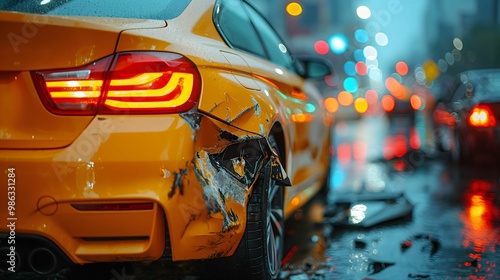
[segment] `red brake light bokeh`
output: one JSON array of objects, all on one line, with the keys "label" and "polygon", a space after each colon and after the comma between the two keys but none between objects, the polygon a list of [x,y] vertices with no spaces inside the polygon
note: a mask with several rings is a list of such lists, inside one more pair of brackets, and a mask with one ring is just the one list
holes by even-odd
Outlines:
[{"label": "red brake light bokeh", "polygon": [[480,104],[473,107],[469,114],[468,120],[468,124],[471,126],[476,127],[494,127],[496,124],[496,120],[492,112],[491,108],[487,105],[483,104]]}]

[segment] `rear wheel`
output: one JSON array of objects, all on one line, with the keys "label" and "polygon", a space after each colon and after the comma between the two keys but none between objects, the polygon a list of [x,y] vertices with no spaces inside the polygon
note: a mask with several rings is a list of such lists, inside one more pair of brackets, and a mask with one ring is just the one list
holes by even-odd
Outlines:
[{"label": "rear wheel", "polygon": [[[276,279],[279,277],[284,249],[284,187],[276,185],[275,181],[271,179],[271,172],[270,163],[268,163],[261,173],[255,185],[252,193],[249,199],[248,205],[246,229],[240,244],[232,258],[232,262],[235,266],[238,278],[244,277],[246,279]],[[271,145],[277,150],[273,138],[269,138]]]}]

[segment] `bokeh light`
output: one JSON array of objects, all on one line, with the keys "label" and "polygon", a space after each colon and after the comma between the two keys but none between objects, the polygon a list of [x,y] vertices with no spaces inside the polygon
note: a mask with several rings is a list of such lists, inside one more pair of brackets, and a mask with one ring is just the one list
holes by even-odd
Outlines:
[{"label": "bokeh light", "polygon": [[302,7],[299,3],[295,2],[290,2],[286,7],[286,12],[292,16],[299,16],[302,12]]},{"label": "bokeh light", "polygon": [[378,59],[372,60],[368,60],[368,58],[365,62],[368,68],[370,69],[374,68],[378,68],[379,64],[379,63]]},{"label": "bokeh light", "polygon": [[456,49],[453,49],[452,52],[452,54],[456,62],[460,61],[462,56],[460,51]]},{"label": "bokeh light", "polygon": [[363,53],[367,60],[373,60],[377,59],[378,54],[376,48],[372,46],[367,46],[363,49]]},{"label": "bokeh light", "polygon": [[385,85],[389,92],[395,97],[401,100],[407,99],[406,98],[406,88],[395,78],[391,76],[392,77],[388,77],[385,81]]},{"label": "bokeh light", "polygon": [[337,100],[333,97],[329,97],[324,100],[325,107],[330,113],[333,113],[337,111],[339,106],[339,104]]},{"label": "bokeh light", "polygon": [[361,97],[359,98],[358,98],[354,101],[354,105],[355,109],[358,113],[365,113],[368,109],[368,104],[367,100]]},{"label": "bokeh light", "polygon": [[367,75],[368,71],[368,67],[367,67],[366,63],[360,61],[355,64],[356,73],[359,75],[363,76]]},{"label": "bokeh light", "polygon": [[[424,72],[424,77],[425,75],[426,82],[431,82],[435,80],[440,74],[439,66],[433,61],[433,60],[429,59],[425,61],[422,67],[422,69]],[[451,53],[447,53],[451,56],[451,59],[453,59],[453,55]],[[417,81],[418,83],[418,78]]]},{"label": "bokeh light", "polygon": [[412,127],[410,131],[410,140],[409,138],[410,147],[415,150],[417,150],[421,148],[421,137],[420,137],[418,129],[416,127]]},{"label": "bokeh light", "polygon": [[395,67],[396,71],[399,75],[404,76],[408,74],[408,66],[404,61],[400,61],[398,62],[397,62]]},{"label": "bokeh light", "polygon": [[425,84],[426,82],[426,76],[423,67],[419,66],[420,67],[416,67],[414,71],[415,78],[417,82],[417,83],[421,84]]},{"label": "bokeh light", "polygon": [[356,49],[354,52],[354,57],[356,61],[365,61],[366,58],[365,57],[363,53],[363,50],[361,49]]},{"label": "bokeh light", "polygon": [[368,34],[365,30],[361,29],[359,29],[355,31],[354,35],[356,40],[360,43],[365,43],[367,42],[369,37],[368,38]]},{"label": "bokeh light", "polygon": [[344,89],[349,92],[353,93],[357,91],[359,87],[358,83],[356,79],[352,77],[349,77],[345,79],[343,85],[344,85]]},{"label": "bokeh light", "polygon": [[397,73],[391,73],[393,74],[389,75],[395,79],[400,83],[404,82],[403,81],[402,76]]},{"label": "bokeh light", "polygon": [[448,70],[448,66],[447,62],[443,59],[439,59],[438,62],[438,67],[440,71],[444,73],[445,72]]},{"label": "bokeh light", "polygon": [[341,91],[338,95],[337,99],[338,99],[339,104],[343,106],[350,106],[353,102],[353,96],[350,92],[346,91]]},{"label": "bokeh light", "polygon": [[368,74],[370,79],[376,81],[382,81],[382,71],[378,68],[369,68],[369,74]]},{"label": "bokeh light", "polygon": [[324,80],[327,85],[331,87],[337,86],[336,85],[336,76],[334,75],[328,75],[326,76],[325,76]]},{"label": "bokeh light", "polygon": [[304,110],[309,113],[312,113],[316,111],[316,106],[310,103],[307,103],[305,106]]},{"label": "bokeh light", "polygon": [[371,13],[370,9],[366,6],[358,6],[356,10],[356,12],[359,18],[363,19],[367,19],[371,17]]},{"label": "bokeh light", "polygon": [[384,46],[388,45],[388,38],[386,34],[381,32],[378,32],[375,36],[375,42],[380,46]]},{"label": "bokeh light", "polygon": [[314,45],[314,49],[318,54],[323,55],[327,54],[328,53],[330,49],[328,44],[326,41],[322,40],[317,40]]},{"label": "bokeh light", "polygon": [[356,75],[356,64],[352,61],[346,61],[344,65],[344,71],[348,76],[352,76]]},{"label": "bokeh light", "polygon": [[395,100],[393,96],[388,95],[384,95],[381,100],[381,105],[385,112],[390,112],[394,109],[395,105]]},{"label": "bokeh light", "polygon": [[345,35],[341,34],[334,34],[330,39],[330,46],[332,51],[336,54],[340,54],[344,53],[347,49],[348,45],[348,41]]},{"label": "bokeh light", "polygon": [[422,99],[417,95],[412,95],[410,98],[410,103],[411,107],[415,110],[421,110],[422,106]]},{"label": "bokeh light", "polygon": [[460,51],[461,50],[463,49],[463,44],[462,40],[458,38],[454,38],[453,40],[453,44],[456,49]]},{"label": "bokeh light", "polygon": [[378,94],[376,90],[370,89],[365,94],[365,98],[368,103],[374,105],[372,104],[376,104],[378,101]]},{"label": "bokeh light", "polygon": [[446,62],[450,65],[453,65],[455,63],[455,59],[452,53],[449,52],[445,54],[445,58]]}]

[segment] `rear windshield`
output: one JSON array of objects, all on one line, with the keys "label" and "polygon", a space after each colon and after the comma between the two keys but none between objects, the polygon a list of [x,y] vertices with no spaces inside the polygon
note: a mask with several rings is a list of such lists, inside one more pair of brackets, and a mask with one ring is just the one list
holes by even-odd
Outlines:
[{"label": "rear windshield", "polygon": [[2,0],[0,3],[0,11],[8,11],[40,14],[70,16],[84,16],[125,18],[148,19],[168,20],[179,16],[192,0],[97,0]]}]

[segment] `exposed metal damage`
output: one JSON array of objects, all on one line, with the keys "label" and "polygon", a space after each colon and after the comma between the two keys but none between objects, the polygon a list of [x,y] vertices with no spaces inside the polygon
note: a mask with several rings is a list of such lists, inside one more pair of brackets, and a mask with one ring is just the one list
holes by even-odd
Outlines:
[{"label": "exposed metal damage", "polygon": [[223,226],[223,231],[227,231],[231,228],[239,225],[239,220],[232,210],[227,207],[226,202],[227,199],[231,199],[242,205],[245,203],[245,197],[248,191],[248,186],[234,179],[228,172],[221,168],[216,169],[211,162],[209,155],[206,151],[203,150],[196,153],[195,164],[195,171],[197,176],[203,187],[203,195],[209,215],[217,213],[221,213],[224,217]]},{"label": "exposed metal damage", "polygon": [[179,189],[179,193],[180,195],[184,195],[184,188],[183,177],[188,174],[186,173],[188,172],[187,168],[185,169],[183,169],[178,172],[174,172],[173,174],[175,179],[174,178],[174,183],[172,188],[168,195],[169,198],[172,198],[175,193],[177,189]]},{"label": "exposed metal damage", "polygon": [[217,104],[212,108],[208,111],[214,115],[225,116],[224,120],[231,124],[236,120],[240,118],[249,113],[256,116],[260,116],[262,111],[260,105],[254,97],[251,98],[252,104],[244,105],[236,99],[229,94],[225,93],[225,101]]},{"label": "exposed metal damage", "polygon": [[175,199],[177,204],[183,205],[178,214],[185,226],[178,238],[188,240],[196,238],[199,227],[207,228],[211,232],[218,233],[218,238],[210,238],[209,242],[213,247],[201,246],[197,249],[215,256],[226,255],[230,252],[243,232],[246,221],[246,206],[253,185],[263,168],[268,165],[277,184],[282,185],[290,185],[290,181],[276,154],[271,147],[266,137],[237,128],[234,124],[229,124],[231,120],[260,113],[261,108],[255,100],[252,106],[244,108],[238,113],[229,113],[229,121],[222,121],[217,118],[213,118],[198,112],[192,112],[181,115],[193,131],[193,157],[185,168],[170,171],[172,175],[167,178],[172,181],[172,186],[167,194],[169,199]]},{"label": "exposed metal damage", "polygon": [[221,213],[224,218],[223,227],[223,231],[227,231],[231,228],[239,225],[238,216],[226,204],[226,200],[232,200],[241,205],[246,205],[249,189],[264,166],[270,161],[272,176],[280,185],[290,185],[289,179],[276,154],[270,147],[266,139],[262,137],[251,138],[246,136],[240,138],[233,136],[227,131],[221,131],[221,139],[230,139],[235,142],[224,147],[222,151],[210,153],[206,150],[197,151],[194,161],[194,166],[197,177],[203,188],[203,197],[206,202],[207,210],[209,214]]}]

